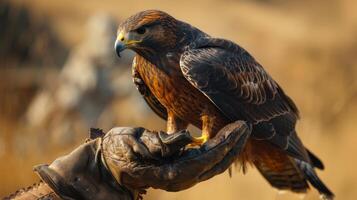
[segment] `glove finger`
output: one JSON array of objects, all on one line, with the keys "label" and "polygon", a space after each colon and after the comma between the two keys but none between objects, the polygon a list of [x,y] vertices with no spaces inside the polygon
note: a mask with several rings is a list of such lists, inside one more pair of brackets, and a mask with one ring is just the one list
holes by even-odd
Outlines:
[{"label": "glove finger", "polygon": [[193,138],[189,133],[187,130],[183,130],[172,134],[168,134],[163,132],[159,132],[159,137],[163,145],[162,146],[162,157],[168,157],[173,155],[177,153],[187,145],[193,142]]},{"label": "glove finger", "polygon": [[179,169],[186,169],[190,171],[194,171],[199,174],[210,169],[223,159],[228,152],[232,149],[240,138],[244,135],[249,135],[250,131],[245,123],[241,121],[240,121],[229,124],[220,130],[216,137],[210,140],[204,145],[199,149],[189,149],[175,163],[176,167]]},{"label": "glove finger", "polygon": [[222,161],[221,161],[209,170],[200,175],[199,180],[200,182],[203,181],[207,180],[213,177],[214,176],[224,172],[237,158],[242,151],[250,135],[250,132],[247,132],[242,135],[241,136],[231,151],[228,152]]},{"label": "glove finger", "polygon": [[201,148],[202,148],[207,151],[212,148],[214,148],[219,144],[225,141],[225,140],[231,133],[235,132],[239,135],[236,137],[240,137],[239,134],[242,134],[246,132],[244,131],[250,131],[251,128],[243,121],[236,121],[225,126],[217,133],[215,137],[207,141]]},{"label": "glove finger", "polygon": [[[137,162],[143,162],[146,160],[158,160],[159,158],[151,153],[149,147],[150,143],[152,147],[154,142],[159,143],[158,139],[155,140],[155,136],[157,139],[157,134],[152,133],[150,134],[145,134],[147,133],[146,129],[142,128],[134,128],[118,127],[120,128],[115,128],[108,132],[103,139],[103,143],[102,147],[104,151],[103,150],[106,159],[112,159],[125,161],[130,162],[136,161]],[[148,140],[148,144],[143,143]],[[147,139],[148,136],[151,139]],[[143,140],[140,139],[143,138]]]},{"label": "glove finger", "polygon": [[211,169],[224,159],[227,154],[236,145],[238,140],[240,139],[245,142],[248,137],[250,132],[247,125],[242,122],[237,122],[229,125],[221,130],[216,139],[210,142],[209,146],[203,147],[199,149],[188,149],[179,159],[175,160],[171,163],[153,169],[151,173],[155,176],[154,179],[160,179],[154,187],[172,191],[174,191],[189,187],[199,182],[198,176],[203,173]]}]

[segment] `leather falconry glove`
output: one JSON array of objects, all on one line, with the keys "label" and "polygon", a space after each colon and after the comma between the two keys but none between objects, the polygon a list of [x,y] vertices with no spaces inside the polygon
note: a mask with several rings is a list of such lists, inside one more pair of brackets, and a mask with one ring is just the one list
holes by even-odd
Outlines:
[{"label": "leather falconry glove", "polygon": [[91,140],[80,146],[69,154],[59,158],[49,165],[36,165],[35,170],[46,184],[62,199],[95,199],[99,200],[110,199],[117,200],[136,199],[140,198],[147,188],[151,187],[168,191],[178,191],[183,190],[223,172],[229,167],[240,152],[250,135],[250,130],[244,122],[239,121],[228,125],[221,129],[217,135],[199,148],[184,149],[186,145],[192,143],[192,138],[187,131],[182,131],[172,134],[150,131],[143,128],[136,128],[124,127],[114,128],[105,134],[97,129],[91,130]]}]

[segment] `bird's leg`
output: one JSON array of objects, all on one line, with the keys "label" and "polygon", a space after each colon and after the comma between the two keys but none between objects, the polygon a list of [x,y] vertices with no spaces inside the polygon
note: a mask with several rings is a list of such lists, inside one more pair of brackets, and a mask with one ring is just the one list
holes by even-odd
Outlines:
[{"label": "bird's leg", "polygon": [[204,115],[203,114],[201,118],[202,122],[202,132],[200,137],[198,137],[194,138],[194,142],[190,145],[192,146],[197,145],[199,146],[203,144],[207,141],[209,140],[212,135],[214,122],[215,121],[215,117],[207,114]]},{"label": "bird's leg", "polygon": [[167,128],[167,133],[170,134],[177,132],[184,129],[187,129],[188,124],[189,123],[176,116],[173,112],[169,111],[168,111]]}]

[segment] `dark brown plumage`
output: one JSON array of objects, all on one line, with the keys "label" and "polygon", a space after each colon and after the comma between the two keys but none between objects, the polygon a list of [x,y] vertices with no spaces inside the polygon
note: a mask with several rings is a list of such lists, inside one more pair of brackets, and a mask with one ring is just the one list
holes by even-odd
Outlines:
[{"label": "dark brown plumage", "polygon": [[141,12],[131,17],[120,25],[116,45],[118,53],[126,48],[134,50],[137,54],[133,62],[133,72],[134,80],[143,96],[155,113],[167,121],[167,132],[173,132],[187,128],[188,124],[192,124],[201,129],[203,136],[199,141],[204,142],[207,136],[212,137],[225,125],[237,120],[244,120],[252,126],[252,136],[239,160],[243,163],[253,163],[267,180],[275,187],[300,192],[305,192],[309,182],[322,194],[331,199],[333,198],[333,194],[316,175],[314,167],[323,168],[322,162],[305,148],[295,132],[295,124],[299,117],[298,109],[293,102],[255,59],[245,50],[231,41],[212,37],[192,26],[176,19],[161,11],[150,10]]}]

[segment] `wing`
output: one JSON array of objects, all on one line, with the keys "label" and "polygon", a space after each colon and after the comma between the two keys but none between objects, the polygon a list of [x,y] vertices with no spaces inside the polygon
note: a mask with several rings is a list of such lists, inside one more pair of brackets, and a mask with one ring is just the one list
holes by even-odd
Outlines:
[{"label": "wing", "polygon": [[276,82],[268,75],[260,64],[258,64],[252,56],[242,48],[230,41],[226,40],[206,37],[199,39],[187,47],[180,59],[180,65],[182,72],[187,80],[195,87],[208,97],[227,117],[233,121],[238,120],[244,120],[253,124],[253,135],[256,139],[267,140],[285,150],[291,155],[299,159],[308,160],[307,153],[295,131],[295,125],[298,118],[298,112],[297,108],[290,98],[286,95]]},{"label": "wing", "polygon": [[133,61],[132,72],[132,74],[134,83],[146,102],[153,111],[161,118],[165,120],[167,120],[167,111],[166,109],[158,100],[152,93],[149,88],[142,79],[142,78],[136,69],[138,62]]}]

